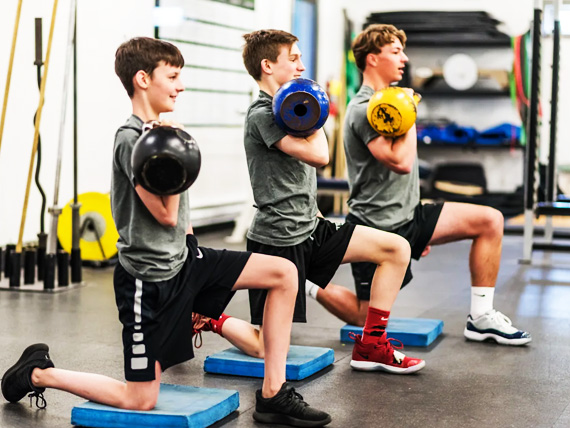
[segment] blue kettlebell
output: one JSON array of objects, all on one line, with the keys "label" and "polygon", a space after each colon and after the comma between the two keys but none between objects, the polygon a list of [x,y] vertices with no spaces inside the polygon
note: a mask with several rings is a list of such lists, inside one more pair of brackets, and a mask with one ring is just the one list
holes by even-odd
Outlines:
[{"label": "blue kettlebell", "polygon": [[323,126],[327,119],[329,114],[329,100],[327,94],[320,85],[311,79],[299,78],[287,82],[281,86],[274,96],[272,106],[276,124],[290,135],[297,137],[307,137]]}]

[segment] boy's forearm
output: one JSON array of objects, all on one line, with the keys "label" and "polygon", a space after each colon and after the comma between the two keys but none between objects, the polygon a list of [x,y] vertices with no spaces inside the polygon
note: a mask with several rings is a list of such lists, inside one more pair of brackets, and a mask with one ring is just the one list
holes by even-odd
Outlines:
[{"label": "boy's forearm", "polygon": [[392,145],[392,150],[394,157],[395,163],[403,165],[412,165],[415,161],[416,156],[417,158],[417,137],[415,124],[407,133],[400,137],[393,140]]},{"label": "boy's forearm", "polygon": [[180,197],[178,194],[176,195],[170,195],[162,196],[161,198],[164,206],[168,214],[173,214],[178,212]]},{"label": "boy's forearm", "polygon": [[319,155],[328,159],[329,155],[329,150],[328,141],[325,134],[324,130],[321,128],[316,132],[305,138],[307,142],[311,145],[314,153]]},{"label": "boy's forearm", "polygon": [[167,196],[161,196],[155,195],[146,190],[139,185],[136,185],[135,190],[143,203],[152,215],[162,226],[173,227],[177,225],[178,217],[179,195]]}]

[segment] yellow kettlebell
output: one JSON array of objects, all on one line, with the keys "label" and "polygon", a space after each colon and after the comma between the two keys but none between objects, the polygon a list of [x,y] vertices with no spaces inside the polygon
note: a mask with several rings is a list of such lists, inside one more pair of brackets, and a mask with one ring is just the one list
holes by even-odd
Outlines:
[{"label": "yellow kettlebell", "polygon": [[412,127],[416,120],[417,114],[416,107],[421,99],[420,95],[415,92],[413,98],[409,96],[404,89],[400,87],[391,86],[378,91],[370,98],[367,109],[367,117],[370,124],[379,134],[389,137],[397,137],[403,135]]}]

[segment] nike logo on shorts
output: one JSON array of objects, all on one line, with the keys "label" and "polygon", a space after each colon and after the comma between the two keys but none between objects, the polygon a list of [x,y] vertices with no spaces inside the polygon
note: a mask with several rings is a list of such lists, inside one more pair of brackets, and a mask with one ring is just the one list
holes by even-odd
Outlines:
[{"label": "nike logo on shorts", "polygon": [[203,255],[200,249],[199,248],[197,249],[198,253],[196,257],[198,259],[202,259],[203,257]]}]

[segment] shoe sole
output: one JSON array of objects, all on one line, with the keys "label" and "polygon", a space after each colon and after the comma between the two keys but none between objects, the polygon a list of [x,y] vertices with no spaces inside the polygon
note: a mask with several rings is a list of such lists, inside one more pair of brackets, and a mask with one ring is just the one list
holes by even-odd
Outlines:
[{"label": "shoe sole", "polygon": [[16,399],[15,398],[11,399],[6,396],[4,388],[5,384],[5,380],[9,378],[12,373],[18,369],[21,363],[29,358],[33,354],[36,352],[41,351],[49,352],[49,348],[48,345],[41,343],[37,344],[31,345],[24,350],[19,360],[9,369],[6,372],[2,378],[1,386],[2,392],[7,401],[12,402],[16,402],[22,399],[23,397]]},{"label": "shoe sole", "polygon": [[496,334],[490,333],[479,333],[469,330],[465,327],[464,335],[468,340],[482,342],[488,340],[493,340],[498,343],[503,345],[516,346],[521,346],[526,344],[532,341],[532,338],[508,339]]},{"label": "shoe sole", "polygon": [[289,416],[283,414],[271,413],[261,413],[254,410],[253,416],[254,420],[261,423],[274,424],[288,425],[296,427],[306,428],[317,427],[321,427],[326,425],[332,421],[330,414],[325,420],[319,421],[308,421],[299,419]]},{"label": "shoe sole", "polygon": [[354,369],[360,371],[383,371],[395,374],[409,374],[417,372],[425,367],[425,361],[422,360],[422,362],[413,366],[406,368],[402,368],[390,366],[382,363],[366,361],[351,360],[350,366]]}]

